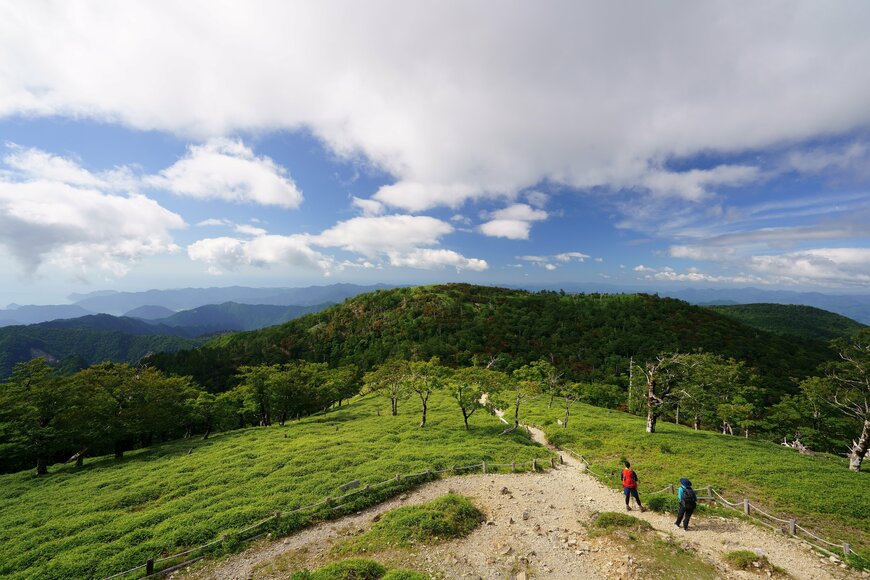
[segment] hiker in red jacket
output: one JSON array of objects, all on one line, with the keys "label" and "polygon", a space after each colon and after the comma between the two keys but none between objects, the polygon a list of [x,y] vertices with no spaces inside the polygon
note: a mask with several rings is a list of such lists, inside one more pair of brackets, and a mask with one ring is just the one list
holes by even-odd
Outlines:
[{"label": "hiker in red jacket", "polygon": [[638,480],[636,472],[632,470],[628,461],[624,462],[625,467],[622,471],[622,482],[625,499],[626,510],[631,512],[630,499],[633,496],[641,512],[647,511],[642,505],[638,495],[637,486]]}]

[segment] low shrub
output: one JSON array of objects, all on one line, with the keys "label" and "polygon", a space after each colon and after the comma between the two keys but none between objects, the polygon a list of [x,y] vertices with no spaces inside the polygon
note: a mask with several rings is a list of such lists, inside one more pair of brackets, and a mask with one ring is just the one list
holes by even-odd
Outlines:
[{"label": "low shrub", "polygon": [[463,537],[472,531],[483,519],[483,515],[468,498],[451,493],[427,503],[415,506],[406,506],[389,511],[365,533],[358,537],[350,540],[338,548],[338,552],[370,551],[386,547],[402,547],[418,543],[431,543],[446,539]]},{"label": "low shrub", "polygon": [[647,496],[644,500],[647,506],[654,511],[662,513],[677,513],[679,506],[679,502],[676,495],[664,494],[654,494]]},{"label": "low shrub", "polygon": [[387,569],[379,563],[369,559],[350,559],[328,564],[312,572],[306,571],[295,572],[289,580],[379,580],[385,576]]},{"label": "low shrub", "polygon": [[639,531],[643,531],[652,529],[651,524],[647,521],[636,518],[627,514],[615,512],[600,512],[593,521],[593,527],[609,531],[617,528],[628,529],[633,529]]},{"label": "low shrub", "polygon": [[429,576],[415,571],[404,569],[393,569],[388,571],[386,575],[381,580],[430,580]]}]

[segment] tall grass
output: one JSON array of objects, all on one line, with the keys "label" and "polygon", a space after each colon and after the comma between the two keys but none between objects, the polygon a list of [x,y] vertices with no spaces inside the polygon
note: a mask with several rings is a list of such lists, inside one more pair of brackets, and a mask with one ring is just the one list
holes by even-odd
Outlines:
[{"label": "tall grass", "polygon": [[427,427],[419,430],[417,406],[410,400],[400,407],[400,416],[390,417],[382,399],[361,399],[335,411],[278,427],[254,428],[218,434],[207,440],[183,440],[127,454],[121,462],[109,457],[95,458],[79,470],[71,466],[53,467],[47,477],[37,477],[28,472],[0,476],[0,576],[19,578],[64,578],[105,576],[143,563],[147,558],[169,554],[219,538],[221,533],[237,531],[277,510],[287,511],[339,494],[338,486],[356,478],[371,484],[396,474],[484,462],[505,463],[549,456],[521,433],[501,436],[502,424],[485,413],[474,414],[470,433],[464,430],[461,414],[452,399],[436,393],[431,400]]}]

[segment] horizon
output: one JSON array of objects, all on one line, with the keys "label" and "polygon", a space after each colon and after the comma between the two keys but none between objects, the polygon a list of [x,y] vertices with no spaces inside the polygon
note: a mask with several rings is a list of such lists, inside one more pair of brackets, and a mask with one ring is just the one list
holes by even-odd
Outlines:
[{"label": "horizon", "polygon": [[500,286],[610,285],[667,292],[706,288],[870,295],[870,169],[870,38],[862,25],[870,19],[868,3],[753,5],[706,4],[611,5],[555,2],[547,6],[446,3],[421,7],[391,1],[371,7],[340,1],[291,6],[266,0],[247,4],[128,2],[99,7],[87,2],[0,5],[0,304],[60,304],[70,293],[232,286],[294,288],[332,283],[410,285],[459,282]]}]

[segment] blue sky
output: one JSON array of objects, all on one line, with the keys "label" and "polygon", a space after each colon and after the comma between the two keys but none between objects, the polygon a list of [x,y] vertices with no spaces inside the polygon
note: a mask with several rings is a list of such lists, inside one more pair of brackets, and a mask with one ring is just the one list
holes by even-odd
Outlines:
[{"label": "blue sky", "polygon": [[100,7],[90,2],[0,3],[0,303],[59,303],[71,292],[225,285],[286,286],[347,282],[423,283],[453,281],[506,284],[607,283],[625,287],[745,286],[864,293],[870,290],[870,43],[865,27],[870,7],[862,2],[745,4],[668,2],[628,4],[554,2],[544,5],[446,2],[423,8],[394,3],[244,4],[132,2]]}]

